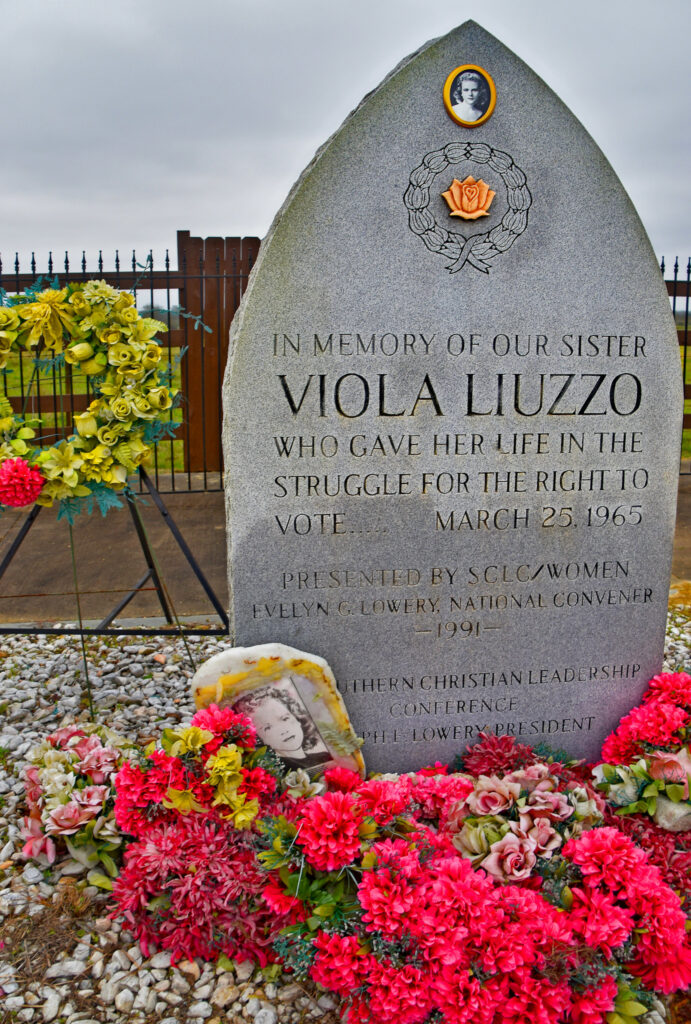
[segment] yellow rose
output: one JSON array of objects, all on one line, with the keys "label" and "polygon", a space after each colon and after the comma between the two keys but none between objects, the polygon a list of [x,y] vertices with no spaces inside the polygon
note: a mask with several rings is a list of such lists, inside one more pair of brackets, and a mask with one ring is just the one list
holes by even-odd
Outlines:
[{"label": "yellow rose", "polygon": [[97,353],[94,357],[85,361],[80,364],[80,370],[87,375],[93,375],[102,374],[105,370],[107,363],[107,359],[104,353]]},{"label": "yellow rose", "polygon": [[75,313],[80,319],[87,315],[91,312],[91,306],[86,300],[81,292],[77,291],[70,296],[68,301],[73,306]]},{"label": "yellow rose", "polygon": [[111,325],[101,329],[97,332],[97,336],[102,343],[108,346],[113,346],[121,340],[122,336],[122,331],[118,327]]},{"label": "yellow rose", "polygon": [[8,307],[0,307],[0,332],[11,331],[15,332],[15,337],[20,328],[20,319],[15,309]]},{"label": "yellow rose", "polygon": [[168,390],[166,387],[161,386],[152,388],[146,392],[146,399],[156,410],[168,410],[172,405],[172,399]]},{"label": "yellow rose", "polygon": [[86,438],[94,436],[97,432],[98,424],[97,418],[91,413],[87,411],[74,416],[74,424],[80,436]]},{"label": "yellow rose", "polygon": [[143,395],[134,393],[132,399],[133,411],[138,418],[151,419],[155,417],[156,411]]},{"label": "yellow rose", "polygon": [[116,372],[121,380],[128,380],[132,382],[136,382],[141,380],[147,375],[147,371],[141,363],[124,363],[116,367]]},{"label": "yellow rose", "polygon": [[162,354],[162,348],[156,344],[147,344],[142,360],[142,365],[148,370],[154,369],[160,361]]},{"label": "yellow rose", "polygon": [[127,398],[122,396],[118,396],[109,402],[109,407],[114,417],[121,422],[128,420],[133,414],[131,402]]},{"label": "yellow rose", "polygon": [[107,427],[101,427],[97,430],[96,435],[99,441],[112,449],[118,442],[123,429],[123,425],[119,423],[117,424],[112,424]]},{"label": "yellow rose", "polygon": [[138,356],[133,346],[123,341],[116,340],[109,348],[107,357],[110,364],[116,366],[127,363],[134,362],[138,362]]},{"label": "yellow rose", "polygon": [[13,309],[10,309],[5,306],[0,306],[0,371],[7,365],[7,360],[10,350],[16,339],[19,332],[19,318]]},{"label": "yellow rose", "polygon": [[4,331],[0,331],[0,369],[3,369],[6,365],[15,339],[13,336],[14,332]]},{"label": "yellow rose", "polygon": [[[118,296],[114,304],[113,308],[123,315],[128,315],[135,304],[134,296],[130,293],[122,291]],[[135,320],[138,315],[135,308]]]},{"label": "yellow rose", "polygon": [[90,359],[94,354],[93,346],[87,342],[79,342],[68,347],[64,352],[65,361],[69,364],[76,364]]}]

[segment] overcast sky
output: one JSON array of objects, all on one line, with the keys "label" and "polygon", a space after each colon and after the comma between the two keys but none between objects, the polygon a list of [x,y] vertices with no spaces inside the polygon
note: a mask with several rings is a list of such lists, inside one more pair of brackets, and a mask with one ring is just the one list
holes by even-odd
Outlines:
[{"label": "overcast sky", "polygon": [[401,58],[472,16],[532,67],[576,114],[608,157],[636,205],[658,256],[691,255],[691,217],[688,199],[690,136],[688,115],[691,2],[679,0],[507,0],[477,5],[425,0],[73,0],[0,0],[2,35],[2,158],[0,162],[0,251],[5,269],[16,251],[80,255],[85,248],[90,262],[102,247],[107,267],[116,246],[122,253],[174,250],[176,229],[189,229],[193,235],[263,235],[290,187],[318,147],[368,91],[375,87]]}]

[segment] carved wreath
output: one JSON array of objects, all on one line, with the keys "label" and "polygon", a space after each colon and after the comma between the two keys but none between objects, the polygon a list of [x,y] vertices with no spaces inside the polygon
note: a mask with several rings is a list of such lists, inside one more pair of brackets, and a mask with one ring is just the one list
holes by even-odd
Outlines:
[{"label": "carved wreath", "polygon": [[[450,273],[457,273],[467,263],[484,273],[488,273],[493,259],[510,248],[513,243],[526,228],[532,197],[526,183],[526,176],[507,153],[494,149],[485,143],[451,143],[436,151],[426,154],[420,164],[411,173],[409,186],[404,194],[404,203],[407,208],[410,229],[421,238],[427,248],[452,260],[447,266]],[[508,209],[500,224],[487,232],[471,235],[467,238],[438,224],[429,209],[431,185],[435,178],[450,166],[465,161],[486,164],[501,176],[507,190]]]}]

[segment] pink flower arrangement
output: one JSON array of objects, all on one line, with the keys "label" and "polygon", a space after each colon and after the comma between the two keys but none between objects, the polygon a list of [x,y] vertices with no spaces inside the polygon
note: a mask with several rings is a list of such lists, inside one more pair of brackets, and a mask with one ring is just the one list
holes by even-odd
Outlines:
[{"label": "pink flower arrangement", "polygon": [[602,762],[627,764],[646,753],[650,747],[682,747],[689,738],[687,730],[691,723],[691,676],[681,671],[680,673],[662,673],[652,679],[641,704],[624,717],[615,731],[606,738],[602,750]]},{"label": "pink flower arrangement", "polygon": [[259,859],[271,873],[265,892],[267,905],[290,916],[275,949],[288,966],[338,995],[349,1022],[422,1024],[432,1018],[448,1024],[534,1024],[603,1024],[620,1006],[643,1010],[646,990],[669,992],[691,985],[691,951],[681,902],[645,853],[617,828],[602,827],[603,798],[571,768],[539,761],[534,753],[517,771],[480,776],[415,774],[362,781],[351,773],[326,772],[327,793],[298,801],[292,815],[261,821],[266,847]]},{"label": "pink flower arrangement", "polygon": [[12,507],[24,507],[32,504],[39,495],[45,483],[45,479],[37,468],[31,466],[22,458],[9,458],[0,463],[0,503]]},{"label": "pink flower arrangement", "polygon": [[[450,769],[437,765],[404,775],[363,778],[343,768],[330,768],[320,783],[293,787],[273,751],[258,746],[255,730],[247,717],[213,705],[196,714],[188,728],[164,731],[160,746],[135,755],[105,730],[86,725],[63,727],[32,753],[24,784],[30,813],[24,825],[25,855],[52,864],[62,843],[75,855],[93,851],[105,839],[127,846],[120,875],[114,882],[114,916],[121,916],[143,945],[170,950],[173,958],[251,958],[263,965],[278,959],[298,977],[306,975],[339,997],[350,1024],[598,1024],[639,1019],[652,991],[669,994],[691,986],[691,941],[686,925],[691,903],[691,833],[660,827],[656,809],[690,809],[691,676],[676,672],[655,677],[641,705],[626,716],[604,746],[611,760],[595,767],[546,759],[512,738],[486,736]],[[117,875],[115,858],[102,846],[105,867]]]},{"label": "pink flower arrangement", "polygon": [[684,832],[691,830],[691,676],[681,673],[661,673],[651,681],[642,703],[622,719],[618,727],[604,742],[601,762],[594,770],[598,787],[617,808],[617,815],[646,814],[667,831]]},{"label": "pink flower arrangement", "polygon": [[[115,825],[113,813],[115,793],[112,781],[124,759],[133,749],[133,745],[105,727],[87,724],[59,728],[30,751],[28,758],[33,764],[23,772],[28,815],[24,818],[21,833],[25,841],[22,852],[25,858],[36,860],[44,865],[53,863],[60,852],[66,852],[92,871],[89,878],[92,883],[109,888],[108,876],[115,877],[123,840]],[[107,876],[97,869],[103,866]]]}]

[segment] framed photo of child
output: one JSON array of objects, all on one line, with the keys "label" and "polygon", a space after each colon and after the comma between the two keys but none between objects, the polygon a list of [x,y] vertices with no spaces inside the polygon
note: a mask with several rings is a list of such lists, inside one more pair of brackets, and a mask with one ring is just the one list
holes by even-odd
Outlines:
[{"label": "framed photo of child", "polygon": [[359,750],[360,742],[354,732],[331,670],[323,659],[280,644],[264,644],[248,648],[232,648],[215,655],[200,667],[192,680],[196,707],[205,707],[212,703],[243,713],[253,722],[260,743],[272,748],[291,770],[302,769],[312,776],[320,774],[328,767],[340,765],[364,775],[364,762]]}]

